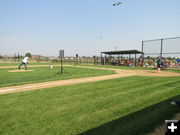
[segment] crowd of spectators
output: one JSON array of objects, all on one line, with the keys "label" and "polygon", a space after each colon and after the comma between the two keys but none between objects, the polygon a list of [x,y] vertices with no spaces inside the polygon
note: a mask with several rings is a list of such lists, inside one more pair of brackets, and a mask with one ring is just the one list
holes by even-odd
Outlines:
[{"label": "crowd of spectators", "polygon": [[[137,66],[146,67],[151,67],[158,68],[156,67],[164,68],[171,67],[172,63],[174,64],[172,65],[180,66],[180,59],[170,60],[166,59],[168,58],[163,58],[159,57],[151,59],[144,59],[141,55],[137,60],[137,64],[136,64]],[[116,58],[112,59],[111,63],[112,65],[125,66],[134,66],[135,64],[135,60],[133,59],[114,59]]]},{"label": "crowd of spectators", "polygon": [[133,66],[134,64],[134,60],[130,59],[121,59],[119,60],[113,59],[111,63],[113,65],[126,66]]}]

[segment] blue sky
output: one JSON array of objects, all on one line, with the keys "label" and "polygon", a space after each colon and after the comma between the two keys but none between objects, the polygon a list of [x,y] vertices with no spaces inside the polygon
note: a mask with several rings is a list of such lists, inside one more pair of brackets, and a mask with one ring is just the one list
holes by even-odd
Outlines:
[{"label": "blue sky", "polygon": [[[119,1],[109,0],[35,0],[0,0],[0,55],[12,55],[15,53],[25,54],[26,52],[30,52],[33,54],[39,54],[47,56],[58,56],[58,50],[63,49],[65,50],[65,56],[73,56],[77,53],[81,56],[87,56],[100,55],[101,51],[115,50],[116,45],[119,50],[134,49],[141,49],[141,41],[149,39],[172,37],[180,36],[180,0],[122,0],[122,5],[113,7],[112,4]],[[115,32],[117,36],[116,44],[115,41]]]}]

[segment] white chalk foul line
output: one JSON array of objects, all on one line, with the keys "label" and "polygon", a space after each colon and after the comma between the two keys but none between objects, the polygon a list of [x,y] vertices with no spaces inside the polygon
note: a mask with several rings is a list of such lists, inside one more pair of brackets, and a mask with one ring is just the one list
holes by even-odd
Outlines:
[{"label": "white chalk foul line", "polygon": [[[70,81],[58,82],[46,84],[40,84],[31,86],[27,86],[23,87],[23,86],[19,88],[3,89],[0,89],[0,93],[1,92],[13,91],[26,88],[34,88],[38,87],[47,86],[55,85],[58,84],[56,85],[61,84],[71,83],[74,82],[75,83],[80,81],[82,80],[76,80],[74,81]],[[89,81],[93,79],[91,79],[86,80]]]},{"label": "white chalk foul line", "polygon": [[[72,81],[68,81],[64,82],[59,82],[55,83],[43,84],[36,85],[23,87],[19,88],[7,89],[0,89],[0,92],[5,92],[18,90],[22,89],[31,88],[35,88],[45,86],[49,86],[53,85],[51,86],[56,85],[60,84],[59,85],[61,84],[72,83]],[[80,82],[78,81],[73,81],[73,83]],[[88,81],[91,79],[86,80]]]},{"label": "white chalk foul line", "polygon": [[0,89],[0,92],[4,92],[16,90],[17,89]]}]

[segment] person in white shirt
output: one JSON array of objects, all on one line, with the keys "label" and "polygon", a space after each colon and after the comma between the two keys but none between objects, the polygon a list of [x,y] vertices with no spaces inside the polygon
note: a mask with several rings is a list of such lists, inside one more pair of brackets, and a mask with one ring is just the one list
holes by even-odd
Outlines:
[{"label": "person in white shirt", "polygon": [[28,70],[27,65],[28,59],[27,55],[26,58],[25,56],[21,63],[18,67],[19,70],[23,64],[24,65],[26,70]]}]

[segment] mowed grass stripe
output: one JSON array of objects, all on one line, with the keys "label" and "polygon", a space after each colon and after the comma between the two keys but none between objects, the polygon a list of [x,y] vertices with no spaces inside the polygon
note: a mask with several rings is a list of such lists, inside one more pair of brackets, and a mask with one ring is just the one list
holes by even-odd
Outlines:
[{"label": "mowed grass stripe", "polygon": [[[148,97],[153,95],[153,96],[163,92],[163,93],[168,92],[170,91],[168,90],[173,90],[174,88],[165,89],[165,91],[162,90],[157,87],[163,84],[167,84],[165,83],[160,83],[157,85],[152,85],[147,88],[152,90],[156,92],[152,93],[152,91],[148,91],[143,88],[137,89],[133,91],[130,90],[130,91],[121,92],[117,94],[106,94],[109,95],[105,97],[105,96],[99,98],[95,98],[95,96],[93,100],[87,100],[93,98],[89,96],[83,98],[82,100],[86,99],[86,101],[84,101],[83,106],[85,106],[85,107],[90,103],[91,106],[97,106],[94,108],[96,108],[100,109],[96,112],[102,111],[102,109],[104,113],[106,109],[108,112],[109,108],[112,112],[111,108],[112,109],[113,107],[113,111],[116,107],[118,109],[126,105],[123,104],[129,103],[130,100],[132,100],[136,101],[136,96],[137,97],[138,101],[142,94],[145,98],[149,99],[148,98]],[[73,106],[72,108],[73,110],[79,106],[80,106],[81,103],[71,101],[73,102]],[[96,114],[95,110],[90,110],[89,113],[86,113],[86,116],[90,115],[94,115],[94,113]],[[135,96],[135,98],[134,99],[128,95],[132,95]],[[64,110],[65,110],[69,107],[66,106],[66,109],[64,106]],[[172,91],[171,92],[172,94]],[[89,102],[86,102],[87,101]],[[116,105],[117,104],[119,105]]]},{"label": "mowed grass stripe", "polygon": [[[114,92],[116,93],[116,90],[118,90],[119,91],[118,87],[119,88],[119,85],[121,85],[121,91],[123,88],[127,88],[128,85],[127,85],[129,82],[126,81],[126,82],[123,81],[124,84],[121,85],[122,82],[120,84],[114,84],[114,86],[113,86],[114,90],[112,91],[112,89],[111,86],[108,87],[107,85],[104,86],[103,87],[97,86],[97,85],[92,87],[94,87],[94,89],[99,89],[97,91],[89,91],[89,87],[88,86],[89,84],[88,83],[86,84],[87,85],[87,88],[85,88],[80,91],[74,91],[70,93],[70,95],[68,95],[64,93],[61,96],[63,97],[60,100],[66,101],[65,100],[71,100],[71,101],[76,100],[77,98],[82,98],[82,97],[85,98],[90,96],[98,96],[99,99],[99,96],[106,97],[106,96],[110,96],[109,94],[113,93]],[[129,81],[132,82],[133,85],[136,86],[140,84],[134,83],[135,82],[135,80]],[[90,84],[91,85],[91,84]],[[102,86],[102,85],[101,86]],[[123,87],[124,86],[124,87]],[[105,93],[105,94],[104,94]]]},{"label": "mowed grass stripe", "polygon": [[[152,103],[152,97],[155,104],[156,103],[158,98],[158,101],[162,93],[163,94],[171,94],[171,96],[177,95],[174,92],[173,94],[169,91],[173,89],[171,88],[169,88],[169,89],[163,92],[159,95],[157,97],[157,92],[156,92],[145,97],[141,97],[129,100],[122,101],[121,104],[117,104],[109,105],[109,107],[107,108],[102,108],[94,112],[92,112],[87,114],[87,113],[78,117],[81,121],[82,119],[87,120],[92,120],[92,121],[97,119],[97,117],[100,121],[101,119],[100,123],[104,123],[108,122],[109,117],[115,119],[119,118],[119,114],[121,114],[120,118],[121,117],[124,116],[130,113],[132,113],[141,109],[142,109],[141,106],[143,107],[143,105],[152,105],[148,103],[151,101]],[[140,101],[144,100],[144,102],[143,103]],[[134,102],[134,104],[131,103]],[[102,114],[103,112],[103,116]],[[102,121],[103,120],[105,121]]]},{"label": "mowed grass stripe", "polygon": [[127,77],[123,78],[109,80],[84,84],[79,84],[75,85],[44,89],[36,91],[31,91],[4,95],[0,95],[0,133],[5,135],[16,134],[39,134],[37,135],[58,134],[66,135],[73,134],[77,134],[92,128],[96,127],[105,123],[132,113],[169,98],[176,95],[180,94],[178,90],[180,86],[179,81],[180,77],[163,78],[153,77]]},{"label": "mowed grass stripe", "polygon": [[[84,94],[82,90],[81,93],[76,94],[69,96],[63,96],[63,97],[58,100],[63,102],[60,103],[65,106],[66,106],[66,102],[69,101],[73,102],[74,106],[77,99],[77,98],[86,101],[93,103],[97,101],[94,99],[99,98],[97,99],[98,101],[103,100],[107,100],[107,98],[112,99],[110,98],[115,98],[119,96],[122,96],[128,94],[134,94],[135,92],[143,90],[146,87],[139,87],[145,82],[141,81],[139,84],[139,82],[133,83],[129,85],[126,84],[126,86],[122,85],[124,86],[121,85],[121,89],[117,89],[119,88],[119,85],[114,84],[113,89],[111,87],[107,88],[100,89],[96,86],[95,85],[95,89],[99,89],[98,90],[94,92],[95,91],[85,91]],[[163,82],[161,83],[156,83],[147,87],[153,89],[165,83]],[[86,99],[93,99],[91,100],[84,100]],[[148,92],[147,90],[146,93]]]},{"label": "mowed grass stripe", "polygon": [[[77,95],[74,97],[67,98],[65,102],[62,102],[62,105],[66,106],[66,102],[67,100],[72,102],[73,104],[73,109],[74,109],[82,103],[80,102],[76,102],[77,100],[77,98],[84,101],[85,107],[87,102],[87,104],[91,103],[91,105],[96,105],[96,107],[101,106],[99,107],[103,107],[102,104],[109,106],[110,102],[112,105],[114,101],[115,103],[117,99],[120,103],[122,98],[122,97],[128,100],[129,100],[129,95],[133,95],[140,94],[137,96],[139,96],[145,93],[145,95],[147,95],[152,92],[152,88],[153,90],[157,90],[156,92],[160,89],[157,87],[167,83],[163,82],[161,83],[150,85],[149,86],[146,91],[144,87],[142,87],[138,88],[145,82],[141,82],[141,84],[137,83],[132,84],[134,85],[129,85],[123,88],[119,89],[118,88],[117,86],[112,88],[108,88],[102,91],[101,89],[100,93],[98,90],[96,93],[90,92],[85,94]],[[128,87],[132,87],[130,88],[128,90]],[[148,90],[149,88],[150,90],[149,92]],[[94,111],[93,109],[92,112]]]},{"label": "mowed grass stripe", "polygon": [[[98,111],[87,113],[83,115],[80,115],[80,117],[78,117],[81,121],[82,119],[86,120],[89,120],[93,122],[96,121],[97,117],[100,121],[101,119],[100,123],[104,123],[108,121],[102,121],[102,119],[105,120],[105,118],[114,117],[114,120],[120,116],[118,114],[122,114],[121,116],[123,116],[127,114],[128,111],[128,113],[132,112],[137,111],[142,108],[137,108],[138,105],[140,106],[144,106],[142,105],[141,101],[144,100],[144,102],[143,104],[150,105],[149,102],[150,101],[152,102],[152,98],[154,98],[153,101],[154,101],[153,103],[156,103],[157,98],[159,100],[161,95],[166,94],[173,96],[176,95],[176,92],[174,93],[173,94],[171,90],[178,90],[173,88],[167,88],[169,89],[165,89],[164,91],[160,90],[150,94],[147,94],[142,97],[141,98],[139,94],[139,97],[134,99],[131,98],[131,100],[136,104],[130,105],[133,103],[128,99],[123,101],[123,99],[120,104],[108,105],[105,102],[103,105],[109,106],[108,107],[104,109],[100,108],[98,108]],[[78,127],[76,128],[81,128],[84,124]],[[157,90],[159,89],[155,89],[153,90]],[[119,97],[120,99],[123,97]],[[109,101],[109,102],[113,103],[110,101]],[[114,116],[118,116],[117,115],[119,116],[117,117]],[[161,93],[159,92],[161,91]],[[97,101],[96,103],[98,103]],[[102,106],[102,102],[101,105]],[[138,102],[139,104],[137,104]],[[134,107],[134,111],[133,109]],[[103,112],[103,116],[102,114]],[[158,94],[160,95],[157,95]]]}]

